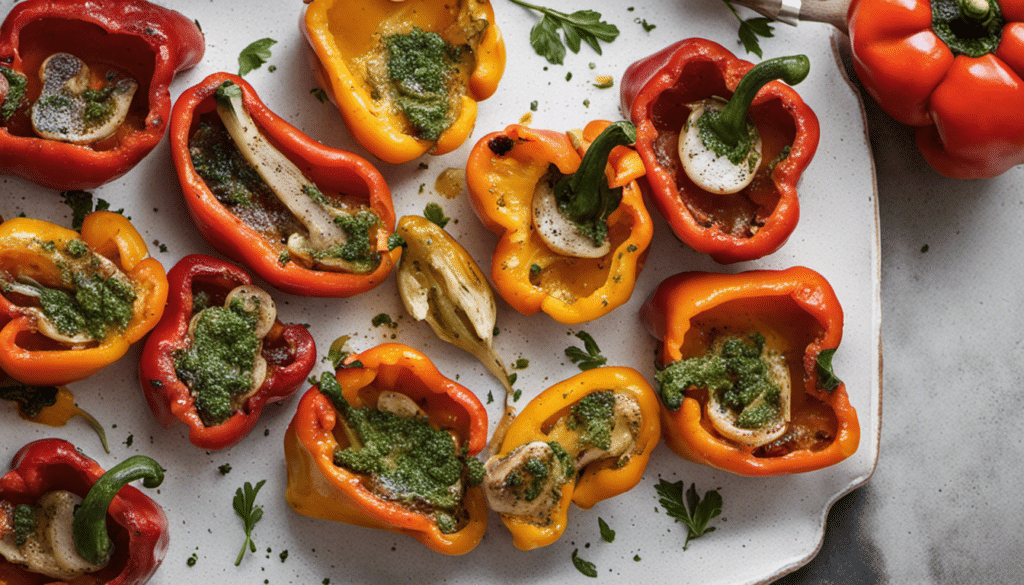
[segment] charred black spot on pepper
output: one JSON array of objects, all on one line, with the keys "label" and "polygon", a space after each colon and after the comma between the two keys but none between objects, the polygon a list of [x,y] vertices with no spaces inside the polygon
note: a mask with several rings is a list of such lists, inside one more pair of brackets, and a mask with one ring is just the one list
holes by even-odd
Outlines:
[{"label": "charred black spot on pepper", "polygon": [[514,147],[514,143],[513,139],[505,135],[501,135],[488,141],[488,147],[496,156],[504,156]]}]

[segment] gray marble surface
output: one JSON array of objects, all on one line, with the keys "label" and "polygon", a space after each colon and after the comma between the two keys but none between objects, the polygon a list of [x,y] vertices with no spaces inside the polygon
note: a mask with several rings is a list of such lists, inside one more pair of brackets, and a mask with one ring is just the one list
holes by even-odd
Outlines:
[{"label": "gray marble surface", "polygon": [[1024,165],[998,178],[984,181],[960,181],[943,178],[928,167],[916,149],[911,130],[892,121],[865,95],[868,123],[877,174],[880,204],[882,281],[883,400],[880,454],[876,471],[867,484],[838,501],[831,510],[821,551],[808,565],[776,582],[784,584],[911,583],[1020,583],[1024,577],[1024,507],[1019,499],[1024,478],[1024,359],[1024,262]]}]

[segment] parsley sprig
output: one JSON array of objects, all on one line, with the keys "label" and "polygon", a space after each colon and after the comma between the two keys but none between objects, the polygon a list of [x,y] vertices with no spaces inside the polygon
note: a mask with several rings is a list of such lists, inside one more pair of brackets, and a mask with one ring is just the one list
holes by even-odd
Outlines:
[{"label": "parsley sprig", "polygon": [[567,347],[564,352],[567,357],[583,371],[593,369],[605,365],[608,359],[601,355],[599,347],[590,334],[580,331],[575,336],[584,342],[584,349],[574,346]]},{"label": "parsley sprig", "polygon": [[260,480],[254,488],[249,482],[244,482],[244,488],[238,488],[232,503],[236,513],[242,520],[245,533],[245,540],[234,565],[239,567],[247,547],[256,554],[256,546],[251,536],[254,526],[263,517],[263,507],[254,505],[255,499],[259,491],[267,480]]},{"label": "parsley sprig", "polygon": [[762,50],[759,43],[758,36],[769,38],[773,37],[772,19],[765,17],[758,17],[750,18],[745,20],[740,17],[735,8],[729,0],[723,0],[724,2],[740,23],[738,34],[746,52],[755,54],[759,58],[763,58]]},{"label": "parsley sprig", "polygon": [[263,38],[251,43],[242,50],[238,57],[239,71],[239,76],[243,76],[253,70],[258,69],[266,62],[270,59],[271,55],[270,47],[278,42],[271,38]]},{"label": "parsley sprig", "polygon": [[695,485],[691,484],[684,497],[684,481],[671,482],[661,479],[655,489],[660,497],[659,501],[668,515],[687,526],[688,533],[682,550],[686,550],[690,540],[707,533],[713,532],[717,527],[708,527],[710,521],[721,514],[723,500],[717,490],[710,490],[706,492],[703,498],[699,498]]},{"label": "parsley sprig", "polygon": [[[536,52],[553,64],[563,64],[567,46],[574,53],[579,53],[581,41],[586,42],[598,55],[603,54],[599,42],[613,42],[619,34],[617,26],[601,20],[601,14],[592,10],[581,10],[568,14],[550,8],[538,6],[521,0],[510,0],[515,4],[542,13],[543,17],[530,31],[530,42]],[[558,33],[559,28],[563,30],[564,44]]]}]

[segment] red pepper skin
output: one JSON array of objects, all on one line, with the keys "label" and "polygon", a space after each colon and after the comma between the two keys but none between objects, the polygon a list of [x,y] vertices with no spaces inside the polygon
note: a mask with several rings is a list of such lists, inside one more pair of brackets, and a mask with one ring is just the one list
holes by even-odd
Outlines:
[{"label": "red pepper skin", "polygon": [[251,269],[275,287],[290,294],[321,297],[349,297],[372,289],[384,280],[399,260],[401,249],[387,250],[386,242],[378,242],[377,249],[381,257],[379,266],[369,274],[355,274],[308,269],[295,262],[280,263],[281,245],[262,236],[242,221],[217,200],[193,166],[189,152],[189,140],[198,125],[200,115],[215,109],[214,92],[227,80],[242,88],[244,106],[266,136],[320,188],[363,197],[389,233],[394,233],[396,218],[389,189],[382,175],[369,161],[355,154],[327,147],[307,136],[268,109],[250,85],[238,76],[223,72],[210,75],[199,84],[185,91],[175,104],[172,116],[170,136],[172,155],[193,222],[205,239],[221,253]]},{"label": "red pepper skin", "polygon": [[[781,247],[795,228],[800,217],[796,185],[816,151],[821,131],[816,116],[793,89],[779,81],[771,81],[758,92],[749,111],[749,117],[757,127],[764,143],[764,160],[768,163],[774,160],[786,145],[790,148],[788,156],[778,162],[769,173],[767,164],[762,164],[752,184],[738,194],[727,196],[709,194],[693,184],[682,171],[676,152],[676,137],[691,111],[685,104],[715,96],[728,99],[743,76],[754,65],[737,57],[721,46],[707,39],[689,38],[678,42],[629,66],[622,77],[620,98],[623,112],[637,127],[636,149],[647,168],[646,181],[651,198],[678,238],[695,250],[709,255],[717,262],[725,264],[756,259],[772,253]],[[716,216],[740,223],[743,229],[752,224],[758,228],[752,235],[738,233]],[[736,211],[727,207],[744,200],[749,209]],[[669,167],[663,162],[667,156],[674,161]]]},{"label": "red pepper skin", "polygon": [[[108,525],[115,548],[111,562],[99,572],[82,576],[72,581],[72,585],[141,585],[149,580],[162,562],[169,544],[168,521],[161,507],[135,487],[126,486],[119,491],[108,511]],[[93,484],[103,475],[104,471],[97,462],[80,453],[73,444],[64,440],[51,438],[34,441],[22,447],[14,457],[11,470],[0,479],[0,500],[17,504],[34,503],[47,492],[65,490],[84,498]],[[0,583],[15,585],[65,585],[44,576],[30,573],[19,567],[0,559]]]},{"label": "red pepper skin", "polygon": [[[127,70],[139,83],[139,90],[133,101],[145,100],[131,129],[127,127],[136,116],[132,113],[115,136],[113,147],[101,149],[39,138],[31,134],[15,134],[0,125],[0,173],[18,175],[42,186],[60,190],[91,189],[122,176],[144,158],[160,142],[170,118],[171,100],[168,88],[175,74],[197,64],[205,53],[205,38],[194,22],[178,12],[143,0],[28,0],[16,4],[0,28],[0,66],[7,66],[29,76],[29,96],[39,93],[38,69],[43,59],[56,52],[69,52],[86,61],[107,62]],[[126,58],[126,54],[137,55],[151,51],[151,59]]]},{"label": "red pepper skin", "polygon": [[[167,309],[144,346],[139,367],[141,385],[153,414],[163,426],[170,427],[177,419],[189,426],[189,442],[202,449],[213,450],[227,448],[237,443],[253,429],[265,404],[287,399],[301,386],[311,371],[316,361],[316,346],[311,334],[301,325],[281,323],[279,319],[264,339],[263,354],[268,361],[267,377],[259,389],[247,399],[246,406],[221,424],[207,427],[200,418],[188,386],[176,376],[174,354],[187,347],[187,333],[192,314],[193,295],[198,290],[224,294],[238,286],[251,283],[251,278],[243,269],[219,259],[194,253],[182,259],[168,272],[169,292]],[[274,357],[283,351],[286,357]]]},{"label": "red pepper skin", "polygon": [[915,127],[916,143],[927,162],[938,172],[948,177],[966,179],[995,177],[1024,162],[1024,118],[1019,114],[1024,98],[1024,3],[1019,0],[994,0],[1000,7],[1006,21],[997,50],[979,57],[957,55],[933,32],[931,3],[926,0],[854,0],[849,7],[848,18],[854,66],[859,80],[885,112],[901,123]]}]

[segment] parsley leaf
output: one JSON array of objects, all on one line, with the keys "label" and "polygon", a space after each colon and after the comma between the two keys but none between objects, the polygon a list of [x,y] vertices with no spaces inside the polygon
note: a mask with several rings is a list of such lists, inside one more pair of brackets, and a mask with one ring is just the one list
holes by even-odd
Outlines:
[{"label": "parsley leaf", "polygon": [[586,576],[594,578],[598,577],[595,564],[578,557],[578,549],[575,548],[571,556],[573,564],[578,571]]},{"label": "parsley leaf", "polygon": [[567,357],[583,371],[593,369],[606,364],[607,360],[604,356],[600,355],[600,349],[590,334],[582,331],[576,334],[576,337],[582,340],[584,344],[585,351],[576,346],[567,347],[564,352]]},{"label": "parsley leaf", "polygon": [[832,364],[832,360],[837,348],[823,349],[819,354],[816,360],[816,369],[818,376],[818,385],[830,393],[836,389],[842,382],[834,373]]},{"label": "parsley leaf", "polygon": [[771,25],[772,20],[765,17],[756,17],[744,20],[740,17],[735,8],[729,0],[723,0],[728,7],[740,23],[738,31],[738,35],[747,53],[753,53],[760,59],[763,55],[759,43],[758,36],[769,38],[773,37],[773,29]]},{"label": "parsley leaf", "polygon": [[236,513],[242,520],[246,537],[241,550],[235,562],[235,566],[239,566],[241,562],[247,547],[255,554],[256,546],[251,536],[252,530],[255,525],[263,516],[263,507],[254,505],[254,500],[260,490],[267,480],[260,480],[254,488],[249,482],[244,482],[244,488],[238,488],[232,503]]},{"label": "parsley leaf", "polygon": [[603,540],[609,543],[613,542],[617,533],[612,529],[609,526],[603,519],[599,517],[598,522],[601,536]]},{"label": "parsley leaf", "polygon": [[439,204],[432,202],[426,205],[424,211],[424,217],[443,229],[451,219],[450,217],[446,217],[443,210]]},{"label": "parsley leaf", "polygon": [[[94,208],[93,203],[93,196],[91,192],[80,190],[62,191],[61,196],[64,204],[68,206],[72,212],[72,229],[79,231],[83,224],[85,216],[94,211],[101,211],[110,210],[110,203],[101,198],[97,198]],[[122,208],[114,212],[123,215],[124,209]]]},{"label": "parsley leaf", "polygon": [[253,42],[243,49],[239,55],[238,59],[239,69],[239,76],[243,76],[253,70],[260,68],[271,56],[270,47],[278,42],[271,38],[264,38]]},{"label": "parsley leaf", "polygon": [[[581,41],[587,43],[597,54],[603,54],[599,42],[613,42],[619,34],[618,28],[614,25],[601,20],[601,14],[591,10],[581,10],[568,14],[549,8],[539,6],[520,0],[510,0],[515,4],[542,13],[544,17],[531,29],[530,42],[537,54],[546,58],[551,64],[563,64],[566,46],[574,53],[579,53]],[[559,39],[558,28],[562,29],[563,37]]]},{"label": "parsley leaf", "polygon": [[722,498],[716,489],[707,491],[702,499],[698,496],[695,484],[691,484],[685,495],[685,502],[683,490],[684,486],[684,481],[671,482],[661,479],[655,489],[660,497],[659,501],[668,515],[687,526],[688,533],[682,550],[686,550],[690,540],[714,531],[717,527],[709,527],[708,523],[722,512]]}]

